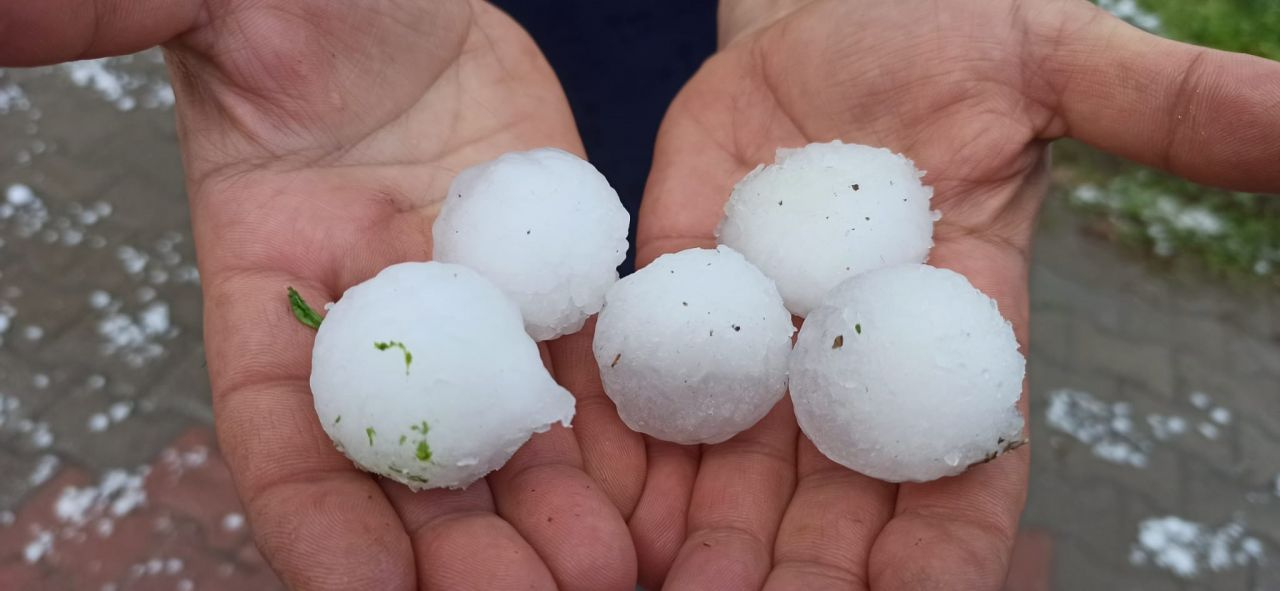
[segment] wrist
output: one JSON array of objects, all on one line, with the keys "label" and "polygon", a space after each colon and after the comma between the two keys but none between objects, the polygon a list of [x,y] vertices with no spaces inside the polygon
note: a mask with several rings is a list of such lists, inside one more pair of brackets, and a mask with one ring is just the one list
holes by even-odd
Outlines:
[{"label": "wrist", "polygon": [[722,47],[751,32],[769,25],[814,0],[721,0],[718,7],[718,45]]}]

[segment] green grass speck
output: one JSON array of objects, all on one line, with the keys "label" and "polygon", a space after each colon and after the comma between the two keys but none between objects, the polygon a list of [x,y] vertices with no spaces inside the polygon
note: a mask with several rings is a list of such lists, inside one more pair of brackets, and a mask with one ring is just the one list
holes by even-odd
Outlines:
[{"label": "green grass speck", "polygon": [[287,289],[291,310],[300,323],[312,329],[318,329],[324,319],[309,306],[297,291],[293,287],[288,287]]},{"label": "green grass speck", "polygon": [[402,342],[394,341],[389,341],[385,342],[375,342],[374,347],[380,351],[385,351],[391,348],[399,348],[403,353],[406,375],[408,375],[410,370],[411,364],[413,360],[413,355]]},{"label": "green grass speck", "polygon": [[416,456],[419,461],[424,462],[428,462],[430,459],[432,454],[429,445],[425,439],[418,442],[416,449]]},{"label": "green grass speck", "polygon": [[376,434],[376,430],[372,427],[367,427],[366,432],[368,439],[369,445],[372,446],[374,442],[374,437]]}]

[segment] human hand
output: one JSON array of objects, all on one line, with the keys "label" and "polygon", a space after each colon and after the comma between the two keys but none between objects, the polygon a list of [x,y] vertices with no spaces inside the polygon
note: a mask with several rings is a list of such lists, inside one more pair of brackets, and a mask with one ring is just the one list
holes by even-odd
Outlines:
[{"label": "human hand", "polygon": [[[1248,190],[1280,190],[1280,117],[1280,65],[1261,59],[1195,48],[1141,33],[1082,0],[1003,0],[990,2],[725,0],[721,4],[721,51],[708,61],[674,101],[663,124],[639,222],[637,259],[643,264],[663,253],[714,243],[713,232],[734,183],[758,164],[772,162],[775,149],[834,139],[889,147],[914,159],[935,189],[934,207],[942,211],[929,263],[961,272],[997,302],[1026,350],[1028,324],[1027,270],[1035,217],[1048,185],[1048,143],[1067,136],[1198,181]],[[921,484],[890,485],[845,469],[827,459],[798,431],[789,401],[784,399],[759,425],[724,444],[689,449],[650,440],[647,485],[630,520],[643,583],[666,589],[1000,589],[1027,489],[1029,454],[1024,448],[954,477]]]},{"label": "human hand", "polygon": [[[313,409],[308,381],[313,333],[292,319],[284,289],[293,285],[314,304],[336,300],[345,289],[392,263],[431,258],[431,222],[456,171],[505,152],[551,145],[582,154],[570,111],[555,77],[533,42],[512,20],[478,1],[266,2],[171,0],[62,0],[44,4],[14,3],[3,9],[18,35],[0,49],[3,62],[30,64],[132,51],[163,42],[171,71],[205,299],[205,334],[219,438],[263,554],[290,587],[305,589],[633,589],[635,575],[634,552],[625,523],[604,487],[583,471],[586,462],[602,482],[617,481],[610,470],[629,467],[634,489],[643,475],[641,441],[615,418],[582,405],[572,430],[557,427],[532,439],[503,469],[463,491],[416,492],[357,470],[327,439]],[[544,351],[560,384],[586,397],[599,396],[598,377],[587,332],[551,344]]]}]

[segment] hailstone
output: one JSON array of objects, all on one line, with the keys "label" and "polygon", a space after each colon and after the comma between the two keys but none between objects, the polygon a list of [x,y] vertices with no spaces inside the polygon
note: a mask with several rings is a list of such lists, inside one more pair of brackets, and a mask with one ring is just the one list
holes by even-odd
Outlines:
[{"label": "hailstone", "polygon": [[588,162],[558,149],[546,148],[504,154],[495,160],[463,170],[454,179],[433,228],[434,260],[466,265],[492,281],[519,305],[527,331],[536,340],[545,340],[579,331],[587,318],[601,309],[606,291],[618,280],[617,268],[626,254],[629,215],[605,178]]},{"label": "hailstone", "polygon": [[593,348],[606,393],[615,402],[620,417],[631,429],[668,441],[685,444],[721,442],[758,422],[785,393],[787,364],[794,327],[773,282],[732,249],[723,246],[714,250],[692,249],[659,257],[650,265],[619,281],[609,292],[597,324]]},{"label": "hailstone", "polygon": [[805,317],[829,290],[844,279],[866,271],[895,264],[924,262],[932,245],[932,230],[937,214],[930,211],[931,188],[923,185],[912,160],[886,149],[835,141],[828,143],[814,143],[798,149],[778,149],[775,164],[758,166],[734,187],[716,234],[720,243],[735,248],[775,282],[791,313]]},{"label": "hailstone", "polygon": [[800,428],[827,457],[853,470],[885,481],[926,481],[960,473],[973,464],[990,459],[1022,442],[1023,419],[1016,407],[1021,394],[1025,364],[1010,324],[1000,315],[996,302],[975,288],[959,273],[920,264],[907,264],[864,273],[843,282],[809,315],[800,331],[790,363],[790,390]]},{"label": "hailstone", "polygon": [[574,398],[550,378],[534,341],[525,333],[519,310],[498,288],[475,272],[458,265],[431,262],[397,264],[384,269],[377,276],[346,291],[320,324],[313,351],[311,383],[316,411],[325,431],[340,449],[360,467],[415,488],[464,487],[503,465],[533,433],[545,431],[556,421],[568,426],[574,413]]}]

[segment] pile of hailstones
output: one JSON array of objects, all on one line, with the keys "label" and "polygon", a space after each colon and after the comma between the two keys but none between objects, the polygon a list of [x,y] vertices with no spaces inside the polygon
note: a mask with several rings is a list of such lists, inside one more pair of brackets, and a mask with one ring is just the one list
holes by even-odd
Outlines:
[{"label": "pile of hailstones", "polygon": [[[509,154],[459,173],[433,226],[435,261],[396,264],[347,291],[322,319],[291,292],[298,319],[317,327],[311,381],[317,415],[330,438],[360,467],[415,488],[464,487],[503,465],[533,434],[572,420],[575,399],[548,374],[536,343],[578,331],[592,314],[599,313],[593,349],[606,391],[630,429],[681,444],[719,443],[757,423],[790,390],[799,427],[825,455],[844,466],[886,481],[925,481],[959,473],[1021,443],[1023,420],[1016,408],[1025,366],[1012,330],[994,302],[957,273],[925,265],[938,213],[930,210],[931,189],[909,159],[884,149],[835,142],[779,151],[774,165],[757,167],[735,186],[717,231],[719,247],[669,253],[621,281],[616,270],[626,254],[629,217],[608,182],[592,165],[566,152],[548,148]],[[806,318],[793,347],[793,315]]]}]

